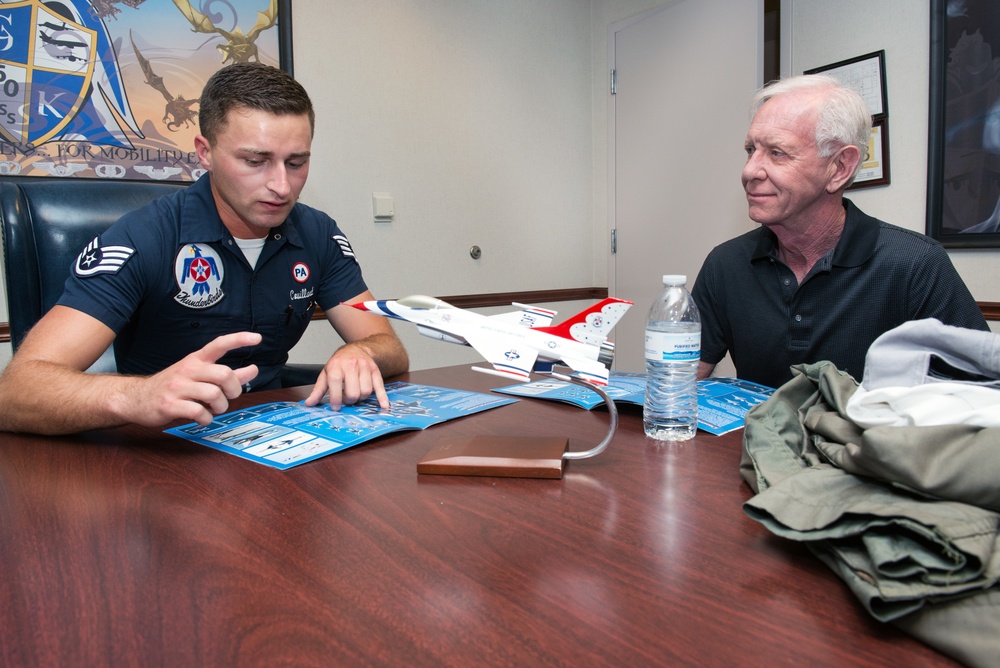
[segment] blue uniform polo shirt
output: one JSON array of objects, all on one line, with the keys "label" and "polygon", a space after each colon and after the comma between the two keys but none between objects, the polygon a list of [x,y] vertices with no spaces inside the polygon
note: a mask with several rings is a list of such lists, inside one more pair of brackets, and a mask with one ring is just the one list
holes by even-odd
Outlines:
[{"label": "blue uniform polo shirt", "polygon": [[308,325],[317,306],[327,310],[368,290],[349,240],[327,214],[297,203],[284,223],[270,232],[255,267],[251,267],[219,216],[210,190],[210,174],[191,185],[126,215],[93,242],[79,256],[58,303],[95,317],[116,332],[115,353],[119,373],[145,375],[159,372],[223,334],[247,330],[262,334],[261,345],[233,350],[218,361],[233,368],[257,364],[260,370],[250,389],[277,388],[279,371]]}]

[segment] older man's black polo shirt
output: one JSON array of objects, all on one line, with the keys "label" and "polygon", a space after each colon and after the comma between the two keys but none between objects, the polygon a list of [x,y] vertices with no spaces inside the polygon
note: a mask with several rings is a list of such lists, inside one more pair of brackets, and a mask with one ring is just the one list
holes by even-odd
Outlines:
[{"label": "older man's black polo shirt", "polygon": [[924,235],[882,222],[861,212],[851,201],[845,199],[846,223],[838,245],[818,262],[799,286],[793,272],[778,259],[776,236],[763,226],[717,246],[707,257],[692,291],[702,317],[702,361],[715,365],[730,352],[740,378],[776,387],[791,379],[790,365],[828,360],[861,381],[867,349],[878,336],[906,321],[934,317],[947,324],[983,330],[988,329],[983,315],[941,245]]}]

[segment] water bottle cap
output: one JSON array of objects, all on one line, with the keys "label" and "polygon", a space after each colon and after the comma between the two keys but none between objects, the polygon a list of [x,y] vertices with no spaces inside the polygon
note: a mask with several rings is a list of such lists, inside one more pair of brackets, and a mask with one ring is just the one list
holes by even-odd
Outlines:
[{"label": "water bottle cap", "polygon": [[681,285],[686,284],[686,275],[663,275],[662,280],[663,285]]}]

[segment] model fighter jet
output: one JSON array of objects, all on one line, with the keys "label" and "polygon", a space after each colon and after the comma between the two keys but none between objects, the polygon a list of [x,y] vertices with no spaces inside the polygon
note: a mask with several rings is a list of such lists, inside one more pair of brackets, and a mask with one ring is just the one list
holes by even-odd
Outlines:
[{"label": "model fighter jet", "polygon": [[533,306],[514,303],[522,310],[489,316],[458,308],[433,297],[417,295],[393,301],[368,301],[352,305],[361,310],[414,323],[422,335],[453,343],[471,346],[493,366],[493,370],[473,366],[475,370],[510,378],[528,379],[531,371],[550,371],[552,365],[558,363],[573,369],[574,375],[597,385],[607,385],[610,365],[613,359],[614,345],[606,336],[633,303],[615,298],[608,298],[582,311],[556,326],[549,326],[556,312]]}]

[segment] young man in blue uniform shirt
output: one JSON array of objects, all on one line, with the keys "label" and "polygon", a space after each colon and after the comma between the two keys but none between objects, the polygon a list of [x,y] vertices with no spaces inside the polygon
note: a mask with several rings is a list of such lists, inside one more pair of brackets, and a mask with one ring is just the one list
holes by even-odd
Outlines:
[{"label": "young man in blue uniform shirt", "polygon": [[[44,433],[67,433],[128,423],[158,426],[180,418],[206,424],[243,391],[277,387],[279,371],[319,305],[346,343],[327,362],[306,403],[317,404],[327,393],[333,406],[355,402],[375,393],[383,407],[389,407],[381,378],[407,370],[406,351],[386,320],[345,305],[372,299],[349,242],[329,216],[296,202],[308,175],[315,116],[307,92],[284,71],[254,62],[224,67],[209,79],[200,101],[200,131],[194,146],[206,174],[192,185],[127,215],[81,252],[60,301],[29,333],[0,379],[0,429]],[[113,341],[120,375],[84,373]]]},{"label": "young man in blue uniform shirt", "polygon": [[705,260],[692,292],[702,318],[702,347],[698,378],[708,377],[729,351],[740,378],[776,387],[791,379],[791,365],[829,360],[860,381],[868,348],[882,333],[910,320],[936,318],[949,325],[984,330],[988,328],[980,310],[940,244],[920,234],[871,218],[842,196],[853,181],[869,142],[871,120],[866,103],[857,92],[824,75],[807,75],[780,80],[759,91],[752,104],[753,118],[745,141],[747,160],[742,176],[751,218],[762,226],[716,247]]}]

